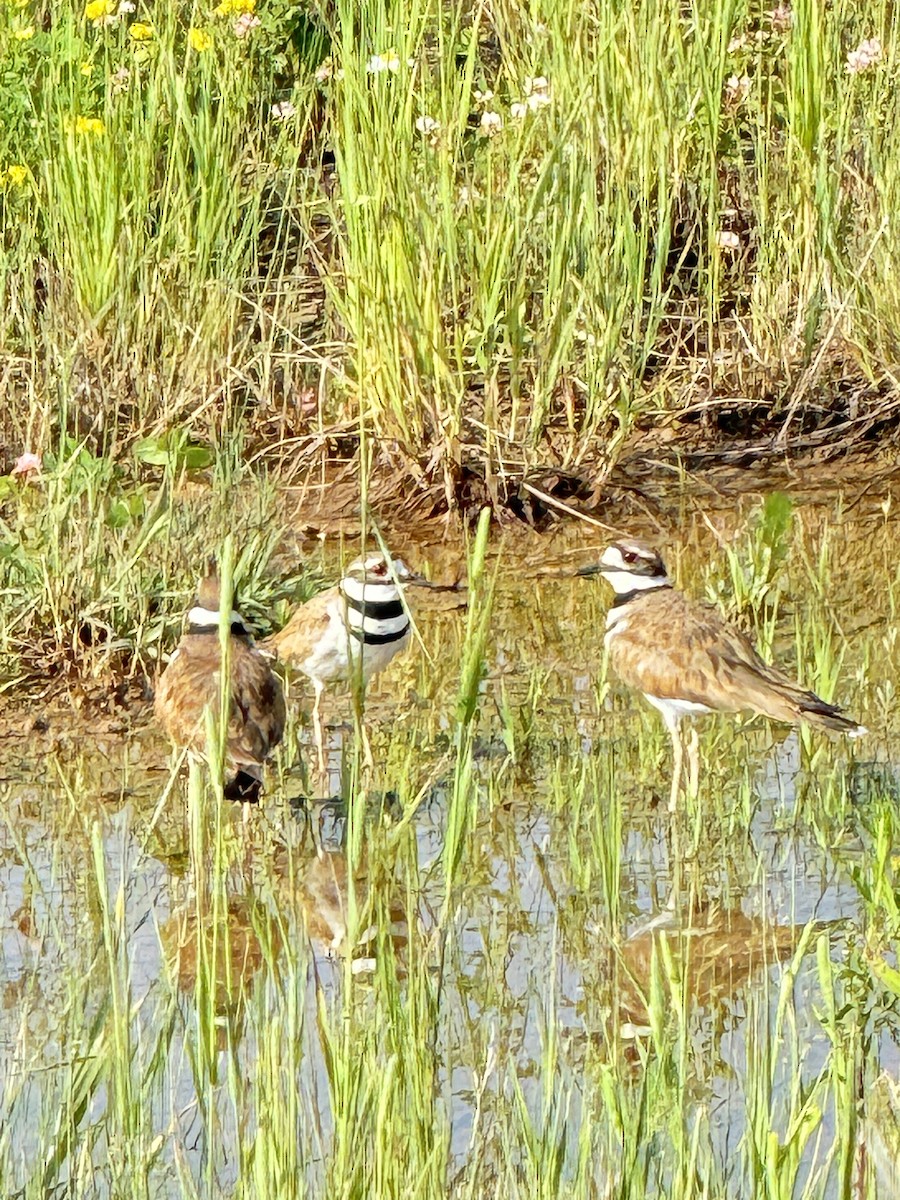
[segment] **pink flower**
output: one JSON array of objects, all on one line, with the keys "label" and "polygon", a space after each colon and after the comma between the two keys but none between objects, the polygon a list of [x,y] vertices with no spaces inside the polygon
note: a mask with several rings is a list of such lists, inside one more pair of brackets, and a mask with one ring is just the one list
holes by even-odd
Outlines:
[{"label": "pink flower", "polygon": [[858,47],[847,55],[845,71],[850,74],[860,74],[881,61],[883,56],[883,51],[880,41],[876,38],[862,40]]},{"label": "pink flower", "polygon": [[31,475],[39,475],[42,467],[42,461],[41,456],[30,452],[25,452],[17,458],[11,473],[12,476],[21,476],[26,482]]},{"label": "pink flower", "polygon": [[243,39],[247,37],[252,30],[258,27],[261,23],[260,19],[251,12],[245,11],[233,22],[233,32],[238,39]]}]

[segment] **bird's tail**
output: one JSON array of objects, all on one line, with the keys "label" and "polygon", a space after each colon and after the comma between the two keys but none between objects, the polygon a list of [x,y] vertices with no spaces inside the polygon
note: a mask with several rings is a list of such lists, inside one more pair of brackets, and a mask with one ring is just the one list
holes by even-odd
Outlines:
[{"label": "bird's tail", "polygon": [[262,790],[262,780],[261,771],[255,771],[251,766],[241,766],[232,778],[226,782],[223,791],[224,798],[228,800],[254,804],[258,803]]},{"label": "bird's tail", "polygon": [[839,708],[823,700],[812,692],[802,693],[798,707],[800,717],[812,725],[840,732],[853,738],[866,734],[868,729],[843,713]]},{"label": "bird's tail", "polygon": [[737,676],[745,690],[748,701],[748,707],[775,720],[790,723],[804,721],[816,727],[839,732],[851,737],[857,737],[869,732],[864,726],[842,712],[840,708],[824,700],[813,692],[796,684],[776,668],[761,663],[752,672],[738,670]]}]

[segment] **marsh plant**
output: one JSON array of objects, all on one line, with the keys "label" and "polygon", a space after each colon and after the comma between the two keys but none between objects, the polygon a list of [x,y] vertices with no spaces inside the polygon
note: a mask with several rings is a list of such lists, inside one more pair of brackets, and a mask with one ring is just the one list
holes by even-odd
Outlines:
[{"label": "marsh plant", "polygon": [[334,3],[234,0],[209,5],[24,0],[1,7],[0,344],[7,398],[2,423],[9,444],[44,453],[72,434],[121,457],[136,440],[182,431],[217,440],[241,434],[284,469],[314,430],[356,438],[362,427],[451,483],[467,463],[489,470],[537,460],[548,436],[565,464],[613,462],[636,421],[679,414],[684,437],[706,413],[705,434],[774,426],[787,446],[826,416],[839,440],[894,411],[880,391],[892,378],[898,305],[893,271],[897,188],[896,13],[890,4],[806,1],[771,8],[732,0],[699,0],[686,6],[599,4]]},{"label": "marsh plant", "polygon": [[[710,718],[702,733],[703,783],[695,805],[672,817],[665,810],[668,756],[657,717],[606,675],[600,636],[605,604],[601,592],[516,570],[509,545],[489,541],[485,515],[468,548],[469,611],[417,613],[426,653],[403,655],[369,692],[365,710],[376,766],[365,770],[352,732],[344,735],[345,795],[312,843],[298,757],[310,748],[296,713],[259,809],[244,815],[221,797],[221,713],[210,713],[210,765],[166,760],[161,740],[143,724],[119,737],[98,720],[77,744],[53,743],[40,763],[25,741],[7,737],[0,800],[2,961],[0,1174],[10,1195],[151,1196],[529,1196],[890,1197],[897,1134],[896,1057],[900,995],[894,951],[898,930],[896,772],[886,752],[894,716],[876,720],[866,748],[791,734],[765,722]],[[864,632],[845,639],[835,619],[833,595],[809,587],[809,565],[827,563],[832,581],[855,577],[857,594],[897,597],[892,559],[874,564],[869,526],[796,509],[773,580],[781,595],[772,654],[822,691],[840,661],[840,690],[855,713],[879,715],[874,699],[900,667],[889,623],[868,612]],[[731,576],[707,525],[684,544],[680,568],[699,594]],[[232,541],[218,546],[225,590],[240,588],[242,609],[264,592]],[[759,535],[759,514],[751,506],[733,528],[736,546]]]}]

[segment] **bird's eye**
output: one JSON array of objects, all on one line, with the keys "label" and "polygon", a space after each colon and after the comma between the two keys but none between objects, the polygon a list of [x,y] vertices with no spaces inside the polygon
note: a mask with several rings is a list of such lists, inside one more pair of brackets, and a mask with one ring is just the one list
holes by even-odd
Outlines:
[{"label": "bird's eye", "polygon": [[380,561],[372,568],[372,573],[378,576],[384,576],[387,571],[387,565],[384,561]]},{"label": "bird's eye", "polygon": [[634,551],[623,549],[622,552],[622,556],[625,563],[632,564],[638,561],[639,555]]}]

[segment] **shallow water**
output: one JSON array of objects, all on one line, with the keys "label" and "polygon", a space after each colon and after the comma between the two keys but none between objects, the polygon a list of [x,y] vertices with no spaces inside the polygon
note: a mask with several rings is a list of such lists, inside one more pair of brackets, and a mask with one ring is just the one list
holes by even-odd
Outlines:
[{"label": "shallow water", "polygon": [[[870,876],[874,823],[896,785],[890,684],[897,672],[891,631],[896,533],[872,503],[846,521],[837,502],[796,513],[791,556],[781,570],[775,653],[815,684],[811,637],[816,630],[841,661],[837,694],[873,731],[858,744],[728,718],[704,724],[701,800],[673,820],[667,813],[669,746],[656,715],[605,675],[601,631],[607,596],[597,583],[543,575],[596,557],[597,534],[568,526],[552,537],[520,534],[503,545],[475,751],[476,822],[464,840],[463,866],[448,895],[441,859],[453,786],[455,699],[464,614],[452,599],[420,601],[418,621],[424,646],[395,664],[374,687],[367,709],[378,761],[369,796],[366,865],[357,857],[357,902],[376,889],[380,898],[350,947],[343,809],[314,807],[325,855],[315,856],[294,747],[308,735],[293,727],[261,808],[249,814],[192,812],[183,778],[170,789],[165,746],[152,727],[65,737],[55,717],[48,732],[7,740],[0,777],[0,1080],[6,1117],[0,1143],[6,1192],[35,1182],[51,1144],[60,1154],[53,1180],[68,1180],[79,1194],[119,1194],[133,1164],[119,1142],[139,1144],[149,1195],[181,1195],[189,1178],[201,1195],[231,1194],[250,1169],[247,1146],[258,1144],[263,1067],[294,1082],[298,1104],[293,1130],[309,1195],[327,1192],[336,1120],[318,1005],[335,1015],[353,987],[360,1031],[377,1021],[388,974],[403,991],[414,968],[438,978],[434,1039],[436,1121],[448,1139],[444,1175],[451,1189],[487,1195],[490,1180],[519,1173],[527,1195],[527,1165],[509,1151],[524,1134],[514,1094],[560,1154],[560,1193],[608,1195],[625,1170],[616,1122],[609,1122],[609,1079],[625,1098],[660,1071],[658,1105],[679,1104],[677,1115],[649,1107],[638,1148],[650,1195],[686,1194],[679,1138],[697,1136],[711,1195],[750,1195],[752,1127],[768,1105],[768,1127],[786,1141],[799,1080],[813,1092],[833,1053],[821,956],[831,962],[841,996],[860,1010],[859,952],[876,919],[859,886]],[[814,1133],[798,1151],[810,1195],[843,1195],[834,1145],[848,1118],[824,1085]],[[725,580],[721,547],[699,517],[681,517],[678,577],[694,595]],[[861,1077],[898,1076],[897,1025],[890,1004],[874,984],[867,995]],[[119,1078],[71,1083],[92,1059],[89,1031],[110,1006],[124,1006],[129,1043],[117,1051],[137,1096]],[[341,699],[331,701],[332,789],[346,791],[353,739]],[[408,555],[448,580],[457,572],[459,548],[431,545]],[[739,513],[713,518],[722,539],[752,537],[749,500]],[[59,1097],[83,1096],[72,1146],[59,1139]],[[228,869],[208,893],[216,840]],[[579,1145],[597,1127],[594,1153],[579,1166]],[[200,948],[207,925],[229,944]],[[211,999],[200,1003],[197,979],[213,980]],[[871,1174],[869,1195],[889,1195]],[[391,793],[381,816],[371,798]],[[850,1100],[866,1115],[864,1091]],[[383,936],[360,936],[373,921]]]}]

